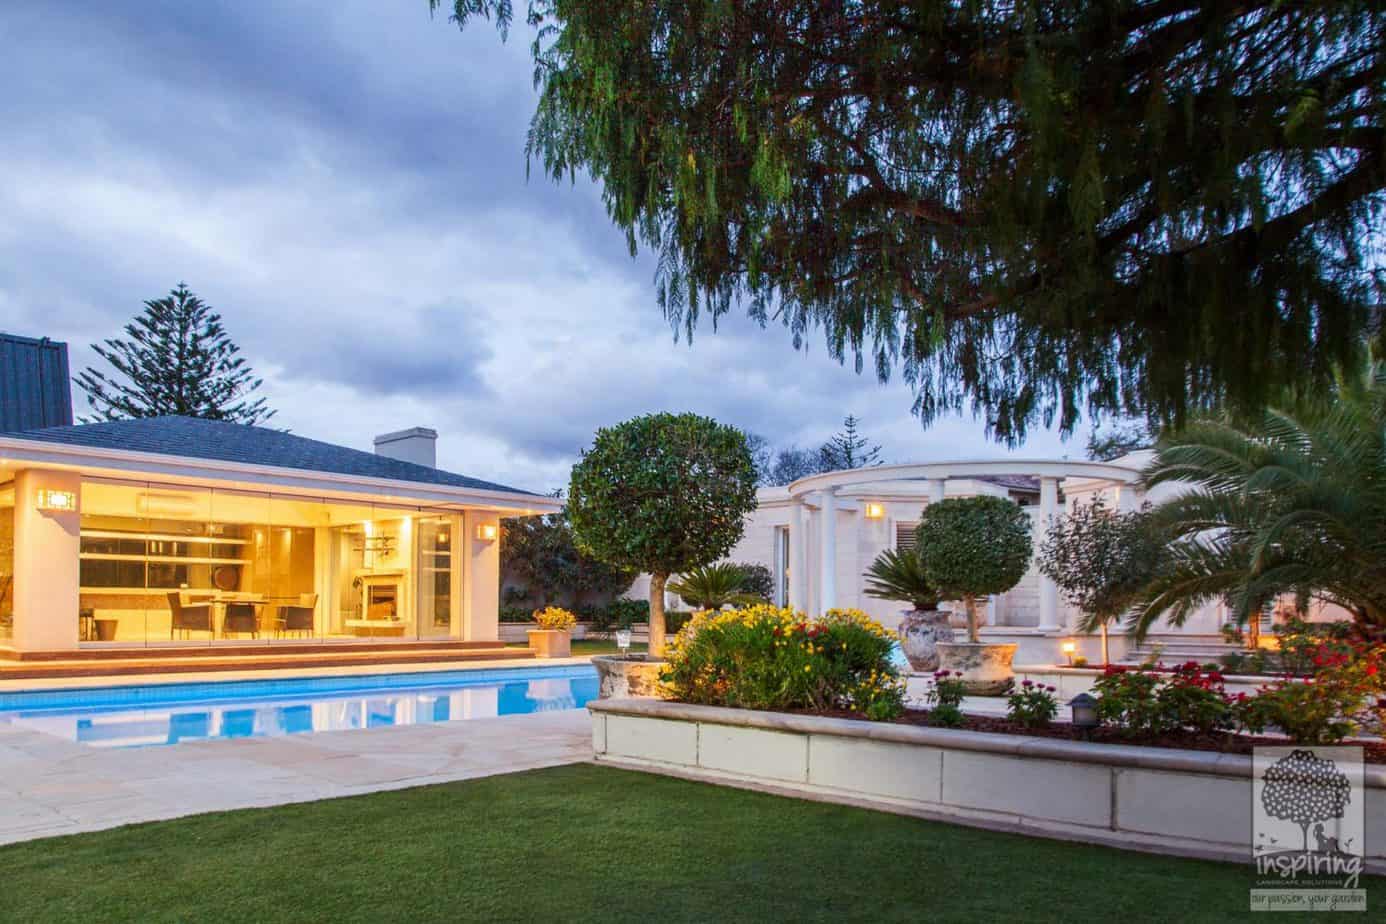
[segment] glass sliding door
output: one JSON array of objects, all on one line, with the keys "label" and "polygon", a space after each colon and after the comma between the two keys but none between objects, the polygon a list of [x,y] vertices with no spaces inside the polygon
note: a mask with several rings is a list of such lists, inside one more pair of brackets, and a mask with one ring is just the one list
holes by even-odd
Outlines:
[{"label": "glass sliding door", "polygon": [[5,485],[0,485],[0,641],[7,641],[13,637],[14,602],[14,548],[15,544],[14,513],[14,489],[13,482]]},{"label": "glass sliding door", "polygon": [[416,610],[419,638],[446,638],[454,636],[453,612],[454,608],[455,555],[454,550],[458,544],[457,518],[449,515],[421,517],[418,522],[417,537],[418,548]]}]

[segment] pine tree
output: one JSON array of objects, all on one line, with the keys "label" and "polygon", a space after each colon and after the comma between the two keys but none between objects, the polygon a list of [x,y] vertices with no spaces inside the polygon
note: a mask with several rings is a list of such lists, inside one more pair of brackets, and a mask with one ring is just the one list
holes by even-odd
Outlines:
[{"label": "pine tree", "polygon": [[879,445],[870,445],[868,440],[858,432],[859,420],[853,415],[849,415],[844,419],[843,430],[831,437],[820,449],[820,457],[824,471],[848,470],[882,464],[880,457],[882,449]]},{"label": "pine tree", "polygon": [[222,317],[180,282],[165,298],[146,301],[144,311],[123,328],[128,339],[113,338],[91,347],[115,372],[111,375],[90,366],[78,375],[76,382],[84,391],[95,416],[84,421],[182,415],[256,425],[274,416],[263,397],[249,397],[263,383],[251,370],[222,326]]}]

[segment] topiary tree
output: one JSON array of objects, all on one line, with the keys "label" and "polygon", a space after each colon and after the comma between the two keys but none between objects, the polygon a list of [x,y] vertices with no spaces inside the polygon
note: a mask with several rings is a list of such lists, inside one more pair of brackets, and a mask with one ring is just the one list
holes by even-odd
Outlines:
[{"label": "topiary tree", "polygon": [[592,445],[572,471],[567,510],[577,546],[586,553],[614,565],[650,573],[650,654],[657,657],[663,654],[665,636],[664,593],[669,574],[684,572],[723,558],[742,535],[745,517],[756,508],[756,469],[743,432],[699,415],[662,413],[635,418],[613,427],[599,430]]},{"label": "topiary tree", "polygon": [[944,599],[963,599],[967,610],[969,642],[980,643],[977,599],[1004,592],[1017,584],[1028,569],[1033,549],[1030,519],[1021,507],[1006,499],[990,496],[945,499],[927,506],[916,533],[916,546],[927,578]]},{"label": "topiary tree", "polygon": [[1108,662],[1107,626],[1128,611],[1160,572],[1167,554],[1165,541],[1152,522],[1147,508],[1139,512],[1119,513],[1108,508],[1100,496],[1089,503],[1076,505],[1068,516],[1051,524],[1039,551],[1038,562],[1041,572],[1054,581],[1067,602],[1083,611],[1079,627],[1083,632],[1102,631],[1103,663]]}]

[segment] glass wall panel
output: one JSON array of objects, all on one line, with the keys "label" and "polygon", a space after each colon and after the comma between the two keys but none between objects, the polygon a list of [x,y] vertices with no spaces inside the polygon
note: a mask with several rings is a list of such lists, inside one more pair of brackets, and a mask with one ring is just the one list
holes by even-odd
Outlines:
[{"label": "glass wall panel", "polygon": [[13,638],[14,602],[14,491],[13,482],[6,485],[0,485],[0,642]]},{"label": "glass wall panel", "polygon": [[326,626],[324,616],[327,611],[322,576],[323,563],[319,547],[319,537],[325,534],[330,520],[322,499],[277,495],[270,497],[270,570],[273,576],[267,597],[266,632],[270,641],[289,643],[318,640],[324,637]]},{"label": "glass wall panel", "polygon": [[453,635],[454,573],[454,549],[459,543],[453,515],[420,516],[417,529],[418,549],[418,576],[417,609],[418,631],[420,637],[445,638]]},{"label": "glass wall panel", "polygon": [[266,640],[273,634],[271,600],[275,588],[276,538],[271,527],[271,501],[268,493],[216,489],[212,492],[210,529],[221,535],[234,536],[242,543],[240,559],[234,564],[228,564],[218,573],[210,596],[218,644],[252,644]]}]

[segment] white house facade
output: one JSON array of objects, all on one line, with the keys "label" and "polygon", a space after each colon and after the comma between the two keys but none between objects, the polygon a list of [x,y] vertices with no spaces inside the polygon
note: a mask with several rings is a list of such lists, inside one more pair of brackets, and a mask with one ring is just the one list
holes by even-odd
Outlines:
[{"label": "white house facade", "polygon": [[[1012,498],[1031,516],[1037,548],[1050,521],[1064,516],[1075,504],[1086,503],[1101,494],[1112,509],[1135,510],[1147,501],[1158,502],[1176,489],[1162,486],[1148,496],[1138,481],[1150,454],[1136,453],[1112,462],[1018,459],[942,462],[885,466],[815,475],[782,487],[762,488],[758,493],[758,509],[748,517],[744,536],[728,557],[732,561],[764,563],[775,577],[775,601],[817,614],[833,607],[858,607],[891,628],[897,624],[905,605],[867,596],[864,573],[882,551],[912,544],[914,528],[927,505],[940,499],[984,494]],[[1011,591],[987,601],[984,640],[1018,643],[1017,663],[1056,663],[1073,653],[1097,661],[1101,654],[1101,638],[1076,632],[1080,614],[1062,599],[1056,586],[1033,566]],[[1179,628],[1159,624],[1148,643],[1219,646],[1226,613],[1219,604],[1198,611]],[[1126,638],[1115,626],[1109,640],[1111,658],[1120,659],[1127,651]],[[1074,652],[1064,652],[1064,643],[1074,643]]]}]

